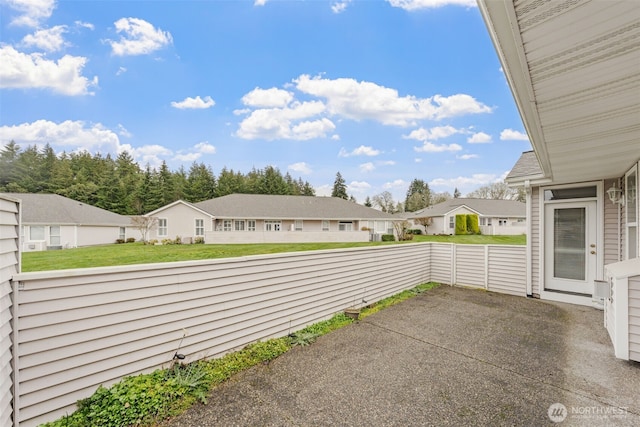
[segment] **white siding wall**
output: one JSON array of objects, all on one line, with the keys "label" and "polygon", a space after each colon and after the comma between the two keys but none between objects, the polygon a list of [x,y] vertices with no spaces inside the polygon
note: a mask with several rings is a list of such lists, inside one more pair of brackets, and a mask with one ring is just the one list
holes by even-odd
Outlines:
[{"label": "white siding wall", "polygon": [[[158,226],[154,227],[149,234],[148,239],[156,239],[160,240],[165,239],[175,239],[178,235],[182,238],[195,238],[195,219],[202,219],[204,222],[205,232],[213,230],[212,219],[203,213],[184,204],[179,203],[152,216],[156,218],[163,218],[167,219],[167,236],[158,236]],[[135,239],[140,239],[141,237],[138,232]]]},{"label": "white siding wall", "polygon": [[367,231],[285,231],[273,232],[257,231],[253,232],[249,231],[239,232],[232,231],[230,232],[214,232],[206,233],[205,242],[211,244],[255,243],[298,243],[329,242],[368,242],[371,234]]},{"label": "white siding wall", "polygon": [[447,284],[452,284],[454,244],[433,244],[431,248],[430,260],[430,277],[432,281]]},{"label": "white siding wall", "polygon": [[539,296],[541,287],[540,273],[541,263],[540,265],[541,250],[540,246],[541,242],[540,233],[541,233],[540,220],[541,210],[539,197],[540,195],[540,187],[533,187],[531,198],[532,202],[531,223],[531,236],[527,236],[531,241],[531,260],[532,294]]},{"label": "white siding wall", "polygon": [[629,278],[629,310],[628,314],[629,318],[629,359],[640,362],[640,276],[634,276]]},{"label": "white siding wall", "polygon": [[[619,254],[620,254],[621,237],[619,229],[619,215],[620,217],[619,205],[611,203],[606,194],[603,198],[604,208],[604,265],[616,262],[620,260]],[[604,185],[605,191],[612,186],[615,181],[618,188],[617,180],[605,180]]]},{"label": "white siding wall", "polygon": [[12,426],[13,415],[12,410],[13,383],[12,336],[12,287],[10,280],[19,269],[19,205],[17,201],[0,197],[0,426],[5,427]]}]

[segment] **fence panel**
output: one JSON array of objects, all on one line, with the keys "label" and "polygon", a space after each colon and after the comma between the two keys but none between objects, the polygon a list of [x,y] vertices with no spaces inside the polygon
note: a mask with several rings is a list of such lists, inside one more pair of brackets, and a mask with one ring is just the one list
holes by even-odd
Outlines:
[{"label": "fence panel", "polygon": [[488,248],[488,290],[503,293],[521,296],[526,296],[526,248],[523,246],[496,246],[490,245]]},{"label": "fence panel", "polygon": [[429,280],[445,284],[452,284],[452,277],[454,264],[453,263],[453,253],[454,245],[446,243],[434,243],[431,245],[430,268],[431,275]]},{"label": "fence panel", "polygon": [[20,206],[18,201],[0,196],[0,426],[9,427],[13,425],[13,359],[12,355],[13,339],[13,304],[12,285],[10,281],[12,277],[19,269],[19,212]]},{"label": "fence panel", "polygon": [[371,303],[429,280],[428,244],[407,244],[392,246],[255,256],[243,258],[20,274],[14,278],[20,283],[19,306],[20,426],[30,426],[52,420],[72,411],[77,400],[91,395],[99,385],[110,385],[124,376],[153,370],[169,363],[182,336],[186,333],[181,351],[190,360],[218,356],[260,339],[281,336],[328,317],[349,306]]},{"label": "fence panel", "polygon": [[486,246],[482,245],[455,245],[455,264],[456,268],[455,275],[457,285],[484,288],[486,287],[486,272],[487,268],[486,255]]}]

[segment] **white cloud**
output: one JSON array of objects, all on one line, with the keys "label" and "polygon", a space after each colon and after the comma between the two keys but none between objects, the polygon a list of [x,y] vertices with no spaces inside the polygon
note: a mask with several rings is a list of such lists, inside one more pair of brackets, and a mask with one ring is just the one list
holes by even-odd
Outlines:
[{"label": "white cloud", "polygon": [[337,134],[335,134],[331,136],[331,140],[340,140],[340,136]]},{"label": "white cloud", "polygon": [[90,94],[88,88],[93,85],[97,85],[98,81],[97,76],[90,80],[80,74],[87,61],[87,58],[65,55],[57,61],[48,60],[38,53],[27,54],[17,51],[12,46],[0,46],[0,84],[0,88],[45,88],[64,95],[83,95]]},{"label": "white cloud", "polygon": [[[200,158],[203,154],[196,152],[192,153],[176,154],[173,159],[176,160],[183,162],[193,162]],[[153,160],[155,161],[159,160],[156,156],[152,156]]]},{"label": "white cloud", "polygon": [[383,188],[388,190],[393,189],[397,189],[407,187],[407,182],[401,179],[397,179],[393,181],[385,183],[383,186]]},{"label": "white cloud", "polygon": [[463,155],[457,156],[457,158],[463,160],[467,160],[475,158],[478,158],[478,155],[476,154],[465,154]]},{"label": "white cloud", "polygon": [[95,28],[93,24],[77,20],[73,22],[76,26],[86,28],[92,30]]},{"label": "white cloud", "polygon": [[119,76],[125,73],[126,71],[127,73],[127,68],[120,66],[117,72],[116,71],[116,76]]},{"label": "white cloud", "polygon": [[331,5],[331,9],[335,14],[339,14],[345,11],[351,1],[352,0],[341,0],[343,1],[338,1],[334,3]]},{"label": "white cloud", "polygon": [[365,181],[353,181],[347,185],[347,190],[350,192],[357,193],[361,193],[371,188],[371,185]]},{"label": "white cloud", "polygon": [[345,148],[341,148],[338,155],[339,157],[362,156],[376,156],[380,154],[380,151],[369,146],[362,145],[349,152]]},{"label": "white cloud", "polygon": [[416,163],[421,163],[423,159],[419,158],[415,158],[414,161]]},{"label": "white cloud", "polygon": [[156,168],[160,166],[162,162],[161,156],[169,156],[174,153],[169,149],[160,145],[154,144],[152,145],[147,145],[137,148],[131,148],[131,150],[128,150],[132,155],[138,162],[139,164],[144,165],[148,164],[152,167]]},{"label": "white cloud", "polygon": [[413,11],[423,9],[432,9],[451,5],[468,7],[476,7],[477,5],[476,0],[387,0],[391,6],[403,9],[409,11]]},{"label": "white cloud", "polygon": [[382,161],[378,162],[378,165],[387,166],[392,166],[396,164],[396,162],[391,160],[387,161]]},{"label": "white cloud", "polygon": [[455,178],[438,178],[429,182],[429,186],[438,187],[457,188],[461,189],[466,188],[474,188],[479,186],[501,181],[501,177],[494,174],[474,174],[469,177],[464,177],[460,176]]},{"label": "white cloud", "polygon": [[451,136],[455,134],[463,133],[467,132],[463,129],[457,129],[449,125],[445,126],[441,126],[435,127],[428,129],[421,128],[413,131],[408,135],[403,135],[403,139],[412,139],[421,141],[425,141],[429,140],[433,141]]},{"label": "white cloud", "polygon": [[325,111],[325,105],[320,101],[302,102],[296,102],[285,108],[258,109],[250,113],[240,124],[236,136],[245,139],[265,139],[269,140],[280,139],[303,140],[324,137],[335,129],[333,122],[326,118],[311,120],[304,120],[317,116]]},{"label": "white cloud", "polygon": [[288,170],[289,170],[307,175],[312,173],[312,171],[308,164],[304,162],[299,162],[289,165],[288,166]]},{"label": "white cloud", "polygon": [[467,138],[467,142],[471,144],[482,143],[488,143],[492,142],[492,140],[491,136],[483,132],[473,133],[470,137]]},{"label": "white cloud", "polygon": [[215,154],[216,152],[216,147],[212,145],[205,141],[198,143],[194,146],[195,150],[200,153],[207,154]]},{"label": "white cloud", "polygon": [[317,197],[330,197],[333,189],[333,185],[326,184],[320,186],[314,187],[315,192]]},{"label": "white cloud", "polygon": [[271,108],[286,107],[293,99],[293,94],[288,91],[276,88],[264,89],[256,88],[242,97],[243,104],[253,107]]},{"label": "white cloud", "polygon": [[360,164],[359,167],[360,172],[365,173],[370,172],[376,169],[373,163],[372,162],[368,162],[366,163]]},{"label": "white cloud", "polygon": [[501,132],[500,136],[500,140],[510,140],[529,141],[529,139],[526,133],[521,132],[511,129],[505,129]]},{"label": "white cloud", "polygon": [[254,6],[264,6],[267,2],[269,0],[255,0],[254,2]]},{"label": "white cloud", "polygon": [[136,18],[122,18],[114,23],[117,33],[121,34],[120,41],[107,40],[112,48],[112,54],[119,56],[149,54],[166,46],[172,44],[173,40],[171,34],[160,29],[156,29],[153,25],[146,21]]},{"label": "white cloud", "polygon": [[124,137],[130,138],[132,135],[122,124],[118,124],[118,134]]},{"label": "white cloud", "polygon": [[72,121],[68,120],[60,123],[44,120],[38,120],[31,123],[25,123],[18,125],[0,127],[0,140],[4,144],[14,139],[19,145],[42,144],[49,143],[61,147],[85,150],[91,152],[104,151],[118,153],[121,146],[118,135],[113,131],[104,127],[101,123],[89,124],[82,121]]},{"label": "white cloud", "polygon": [[426,119],[433,120],[469,114],[485,113],[492,112],[491,108],[477,101],[469,95],[459,94],[446,97],[439,95],[422,99],[411,96],[400,97],[397,90],[388,88],[369,82],[359,82],[353,79],[341,78],[332,80],[302,75],[294,81],[297,89],[304,93],[326,99],[327,106],[329,113],[355,120],[374,120],[386,125],[407,126],[415,125],[417,121]]},{"label": "white cloud", "polygon": [[11,25],[34,27],[38,27],[40,23],[49,18],[56,6],[56,0],[5,0],[5,3],[11,8],[20,13],[21,14],[11,21]]},{"label": "white cloud", "polygon": [[461,151],[462,147],[459,145],[454,143],[452,144],[445,144],[439,145],[432,143],[428,141],[425,141],[422,147],[414,147],[415,152],[429,152],[433,153],[446,152],[452,152]]},{"label": "white cloud", "polygon": [[183,101],[176,102],[176,101],[171,102],[171,106],[178,109],[206,109],[211,107],[215,105],[215,101],[209,96],[205,96],[203,100],[199,95],[194,98],[190,97],[185,98]]},{"label": "white cloud", "polygon": [[34,47],[49,52],[53,52],[61,50],[66,44],[62,34],[67,33],[67,27],[64,25],[60,25],[47,29],[37,30],[35,33],[26,35],[22,41],[22,45],[30,47]]}]

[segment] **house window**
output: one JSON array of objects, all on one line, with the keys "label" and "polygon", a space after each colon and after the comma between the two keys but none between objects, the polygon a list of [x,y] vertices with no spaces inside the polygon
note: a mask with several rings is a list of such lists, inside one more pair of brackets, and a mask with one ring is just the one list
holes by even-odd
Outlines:
[{"label": "house window", "polygon": [[353,231],[353,223],[351,222],[340,221],[339,224],[339,231]]},{"label": "house window", "polygon": [[499,221],[499,226],[506,226],[507,224],[507,219],[503,218],[500,218]]},{"label": "house window", "polygon": [[234,223],[234,230],[237,231],[245,231],[245,221],[243,220],[235,220]]},{"label": "house window", "polygon": [[61,245],[60,226],[50,226],[50,245],[53,246],[59,246]]},{"label": "house window", "polygon": [[625,217],[627,249],[627,259],[630,259],[638,257],[638,219],[637,180],[637,167],[635,167],[625,175]]},{"label": "house window", "polygon": [[254,220],[248,220],[247,223],[247,230],[250,231],[256,231],[256,221]]},{"label": "house window", "polygon": [[195,219],[195,236],[204,236],[204,219]]},{"label": "house window", "polygon": [[44,226],[30,226],[30,241],[44,241],[45,239],[45,230]]},{"label": "house window", "polygon": [[375,231],[378,233],[385,233],[387,232],[387,228],[386,223],[385,221],[376,221],[375,224]]},{"label": "house window", "polygon": [[295,231],[302,231],[303,229],[303,220],[295,220]]},{"label": "house window", "polygon": [[158,236],[167,236],[168,234],[167,218],[159,218],[158,221]]},{"label": "house window", "polygon": [[492,226],[492,218],[488,218],[487,220],[487,224],[488,226]]},{"label": "house window", "polygon": [[265,231],[280,231],[281,227],[281,221],[265,221]]},{"label": "house window", "polygon": [[453,229],[455,225],[454,222],[454,216],[450,216],[449,219],[449,228],[452,229]]},{"label": "house window", "polygon": [[[124,227],[119,227],[119,239],[124,240],[125,240],[126,236],[126,228]],[[51,232],[53,236],[53,231],[51,231]],[[52,244],[53,246],[53,243]]]},{"label": "house window", "polygon": [[322,220],[322,231],[329,231],[330,229],[329,220]]},{"label": "house window", "polygon": [[230,220],[223,220],[223,231],[232,231],[232,221]]},{"label": "house window", "polygon": [[479,220],[480,224],[478,225],[482,226],[485,226],[486,224],[486,219],[485,217],[481,217]]}]

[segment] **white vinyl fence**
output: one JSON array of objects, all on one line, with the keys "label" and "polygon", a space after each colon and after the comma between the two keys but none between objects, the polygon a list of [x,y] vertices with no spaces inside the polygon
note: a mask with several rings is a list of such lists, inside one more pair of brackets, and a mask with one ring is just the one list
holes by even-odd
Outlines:
[{"label": "white vinyl fence", "polygon": [[153,370],[169,364],[181,337],[185,335],[181,350],[189,361],[207,357],[216,357],[252,342],[285,335],[355,305],[370,304],[398,292],[429,281],[451,284],[455,283],[525,296],[526,284],[524,278],[525,248],[520,246],[485,246],[419,243],[375,247],[265,255],[226,259],[17,274],[13,280],[17,295],[16,336],[19,352],[13,355],[18,367],[14,408],[19,426],[31,426],[54,419],[73,411],[77,400],[91,395],[99,385],[109,386],[124,376]]},{"label": "white vinyl fence", "polygon": [[0,341],[0,426],[8,427],[13,425],[13,359],[12,354],[13,348],[12,325],[13,301],[11,279],[19,269],[19,232],[20,226],[19,201],[4,197],[0,197]]}]

